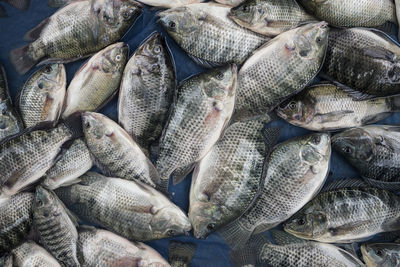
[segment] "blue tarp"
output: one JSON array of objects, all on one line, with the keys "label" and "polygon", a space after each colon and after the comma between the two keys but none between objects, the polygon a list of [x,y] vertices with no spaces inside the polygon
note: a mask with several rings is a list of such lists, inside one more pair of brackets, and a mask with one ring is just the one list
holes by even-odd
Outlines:
[{"label": "blue tarp", "polygon": [[[55,12],[56,10],[47,6],[47,0],[31,0],[30,10],[22,11],[13,8],[3,2],[0,2],[5,8],[9,16],[6,18],[0,18],[0,60],[6,69],[11,95],[14,100],[18,90],[28,78],[37,68],[32,70],[27,74],[22,76],[17,74],[10,62],[8,56],[11,50],[26,44],[23,40],[25,33]],[[130,46],[130,55],[134,52],[141,42],[152,33],[157,31],[167,38],[167,42],[172,52],[175,61],[178,81],[179,82],[192,75],[203,72],[205,69],[196,65],[174,41],[168,35],[157,22],[156,9],[146,8],[143,13],[122,40]],[[148,244],[157,250],[163,257],[168,258],[168,245],[170,240],[177,240],[196,243],[197,247],[196,253],[191,266],[231,266],[229,258],[229,247],[216,234],[212,234],[206,240],[198,240],[191,236],[178,237],[148,242]],[[358,173],[335,152],[332,155],[330,174],[328,181],[337,178],[358,177]],[[176,186],[170,185],[170,192],[173,202],[187,212],[189,203],[190,177],[188,177],[183,182]],[[300,135],[304,135],[311,132],[304,129],[293,126],[283,121],[277,121],[272,123],[274,126],[278,126],[282,128],[282,133],[280,142]],[[106,106],[100,112],[117,121],[117,96]],[[73,78],[74,74],[86,59],[71,63],[66,64],[68,83]],[[400,115],[396,114],[381,122],[380,124],[395,124],[400,122]]]}]

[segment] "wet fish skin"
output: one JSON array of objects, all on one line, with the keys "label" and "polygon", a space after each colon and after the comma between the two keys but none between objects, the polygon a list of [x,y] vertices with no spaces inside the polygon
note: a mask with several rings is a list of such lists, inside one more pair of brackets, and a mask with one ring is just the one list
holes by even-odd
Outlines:
[{"label": "wet fish skin", "polygon": [[397,24],[394,1],[386,0],[364,0],[360,1],[354,0],[343,2],[339,0],[320,1],[318,0],[300,0],[299,3],[311,14],[321,20],[327,21],[330,25],[340,27],[375,27],[383,25],[386,22],[392,22]]},{"label": "wet fish skin", "polygon": [[160,177],[156,169],[150,160],[133,140],[126,131],[115,122],[100,113],[86,112],[82,114],[82,120],[85,136],[85,140],[89,150],[95,158],[95,164],[105,172],[115,177],[119,177],[129,180],[138,180],[147,184],[153,187],[157,187],[160,183]]},{"label": "wet fish skin", "polygon": [[331,153],[330,136],[325,133],[317,133],[310,135],[298,137],[277,145],[268,158],[265,180],[258,197],[252,206],[242,216],[219,231],[220,236],[233,248],[237,248],[244,245],[249,239],[252,234],[254,235],[265,231],[274,227],[284,221],[288,219],[299,210],[310,200],[314,197],[323,185],[326,179],[328,172]]},{"label": "wet fish skin", "polygon": [[313,80],[319,71],[322,65],[328,43],[328,37],[329,29],[325,22],[319,22],[306,25],[283,33],[269,42],[264,46],[255,51],[251,57],[246,61],[240,70],[238,76],[238,89],[233,120],[237,120],[251,118],[266,114],[271,111],[282,102],[289,97],[300,91]]},{"label": "wet fish skin", "polygon": [[400,130],[398,126],[372,125],[347,130],[334,136],[332,142],[333,148],[337,151],[353,166],[358,170],[363,177],[373,182],[375,186],[379,185],[379,182],[393,186],[400,182],[399,176],[400,172]]},{"label": "wet fish skin", "polygon": [[32,30],[26,35],[26,39],[35,41],[25,46],[11,51],[10,55],[10,59],[15,68],[20,74],[24,74],[35,65],[40,62],[41,64],[51,62],[63,63],[77,60],[86,57],[115,42],[123,36],[141,13],[141,4],[132,0],[98,0],[93,3],[90,1],[75,1],[59,10],[36,28]]},{"label": "wet fish skin", "polygon": [[141,266],[153,266],[166,267],[170,266],[161,256],[158,252],[145,244],[140,242],[131,242],[126,239],[106,230],[102,230],[91,227],[81,227],[79,230],[79,255],[83,266],[102,266],[106,267],[119,266],[135,266],[139,262]]},{"label": "wet fish skin", "polygon": [[344,188],[326,192],[320,194],[307,204],[284,224],[284,230],[300,238],[318,241],[328,243],[350,243],[369,238],[378,233],[399,230],[400,226],[399,220],[400,216],[400,198],[395,194],[389,191],[370,187],[364,188]]},{"label": "wet fish skin", "polygon": [[276,36],[286,31],[297,27],[300,25],[308,22],[317,21],[317,19],[306,13],[304,9],[298,5],[298,3],[294,0],[286,0],[282,1],[276,0],[246,0],[236,7],[231,9],[229,16],[232,19],[238,24],[255,32],[258,33],[269,36]]},{"label": "wet fish skin", "polygon": [[12,253],[13,262],[13,266],[28,267],[36,266],[57,267],[61,267],[57,260],[48,252],[42,247],[38,245],[33,241],[27,241],[21,245],[13,250]]},{"label": "wet fish skin", "polygon": [[171,264],[172,267],[189,267],[193,257],[194,257],[196,249],[196,245],[193,243],[176,241],[172,241],[169,243],[168,250],[168,259]]},{"label": "wet fish skin", "polygon": [[1,232],[0,235],[0,253],[12,250],[14,248],[22,243],[28,235],[32,225],[32,209],[34,197],[32,193],[25,193],[20,193],[13,196],[0,203],[0,218],[1,216],[0,225]]},{"label": "wet fish skin", "polygon": [[264,126],[264,122],[255,120],[234,123],[225,130],[224,134],[205,157],[196,165],[195,170],[192,176],[192,183],[190,193],[189,218],[194,229],[194,234],[196,238],[204,238],[212,232],[220,228],[242,215],[256,196],[261,181],[264,162],[266,155],[265,143],[262,133]]},{"label": "wet fish skin", "polygon": [[238,25],[227,17],[231,7],[209,2],[181,7],[164,11],[158,14],[160,18],[160,22],[174,40],[193,58],[199,58],[194,61],[204,66],[219,66],[231,63],[241,64],[248,58],[253,51],[266,42],[270,40],[268,37],[257,34]]},{"label": "wet fish skin", "polygon": [[100,51],[90,58],[88,62],[84,64],[76,74],[68,87],[64,109],[62,117],[65,118],[76,112],[89,111],[96,111],[110,101],[117,91],[119,87],[124,69],[128,59],[129,47],[121,41],[120,43],[113,44]]},{"label": "wet fish skin", "polygon": [[65,68],[63,64],[51,64],[40,69],[31,76],[20,90],[17,97],[17,105],[24,123],[27,128],[32,127],[42,122],[52,122],[56,124],[61,114],[62,107],[63,107],[67,81]]},{"label": "wet fish skin", "polygon": [[58,161],[46,172],[44,180],[42,181],[42,185],[47,188],[53,190],[61,186],[68,185],[73,182],[79,177],[91,169],[93,165],[93,159],[88,148],[83,139],[76,139],[63,155],[61,159]]},{"label": "wet fish skin", "polygon": [[65,5],[70,3],[72,1],[70,0],[49,0],[47,4],[50,7],[55,8],[59,8],[65,6]]},{"label": "wet fish skin", "polygon": [[81,182],[70,186],[58,188],[55,191],[58,196],[66,205],[73,212],[81,219],[87,222],[98,225],[114,232],[130,240],[141,241],[147,241],[185,234],[191,230],[191,226],[188,219],[185,214],[162,194],[146,184],[122,179],[105,177],[96,173],[89,172],[80,177]]},{"label": "wet fish skin", "polygon": [[6,74],[4,68],[0,62],[0,141],[5,138],[12,135],[16,134],[21,131],[24,127],[19,115],[14,108],[10,97],[9,92]]},{"label": "wet fish skin", "polygon": [[392,243],[365,243],[361,246],[361,250],[363,259],[366,263],[367,267],[378,267],[376,266],[384,267],[397,266],[400,262],[400,244]]},{"label": "wet fish skin", "polygon": [[38,186],[36,189],[35,198],[33,206],[33,216],[34,224],[40,238],[41,242],[48,251],[59,261],[67,266],[80,266],[77,256],[77,249],[78,233],[75,225],[69,216],[64,206],[58,198],[53,192]]},{"label": "wet fish skin", "polygon": [[237,72],[237,68],[235,64],[208,71],[186,80],[180,88],[177,100],[173,107],[169,118],[160,141],[160,153],[155,165],[161,177],[160,189],[167,192],[170,175],[177,169],[193,164],[203,158],[206,154],[218,140],[222,132],[229,122],[234,106],[236,90]]},{"label": "wet fish skin", "polygon": [[168,8],[174,8],[191,4],[200,3],[204,1],[205,0],[139,0],[139,2],[140,2],[147,5],[159,7]]},{"label": "wet fish skin", "polygon": [[150,150],[150,145],[158,142],[167,119],[170,107],[174,97],[176,84],[174,66],[171,56],[165,41],[157,32],[148,38],[136,51],[127,64],[123,76],[120,88],[118,110],[118,120],[121,125],[133,138],[138,145],[146,152]]},{"label": "wet fish skin", "polygon": [[276,110],[277,115],[288,122],[296,126],[315,131],[334,131],[342,129],[361,126],[374,123],[389,117],[394,112],[398,110],[399,97],[390,97],[360,101],[356,101],[339,87],[335,85],[327,83],[322,83],[308,87],[304,90],[281,104]]},{"label": "wet fish skin", "polygon": [[400,48],[384,35],[375,32],[371,30],[360,28],[353,28],[349,29],[331,29],[329,36],[329,42],[325,62],[321,71],[332,79],[348,87],[346,90],[354,99],[359,100],[396,95],[400,93]]}]

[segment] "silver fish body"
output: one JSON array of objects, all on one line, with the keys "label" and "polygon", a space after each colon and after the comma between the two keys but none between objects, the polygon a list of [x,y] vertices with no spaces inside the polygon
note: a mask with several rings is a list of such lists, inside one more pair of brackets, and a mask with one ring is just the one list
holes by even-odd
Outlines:
[{"label": "silver fish body", "polygon": [[67,84],[65,68],[63,64],[52,64],[42,68],[33,74],[24,85],[18,94],[17,99],[17,104],[19,111],[24,123],[27,128],[32,127],[42,122],[52,122],[56,124],[61,114],[62,108],[64,103],[64,99],[66,91],[66,84]]},{"label": "silver fish body", "polygon": [[328,34],[329,30],[325,22],[308,24],[298,28],[285,32],[278,36],[256,51],[253,54],[244,64],[240,70],[238,76],[238,86],[237,97],[235,107],[234,120],[261,116],[269,112],[286,99],[292,95],[304,89],[306,85],[312,81],[319,71],[322,65],[328,43]]},{"label": "silver fish body", "polygon": [[26,267],[40,267],[44,266],[49,267],[61,267],[57,260],[48,252],[42,247],[38,245],[32,241],[27,241],[10,252],[13,260],[13,266]]},{"label": "silver fish body", "polygon": [[36,189],[34,205],[33,206],[33,217],[35,228],[44,247],[60,262],[67,266],[76,267],[80,266],[77,256],[77,249],[78,233],[73,221],[70,218],[62,203],[54,193],[45,189],[39,185]]},{"label": "silver fish body", "polygon": [[165,192],[168,187],[169,177],[176,169],[184,167],[194,163],[204,157],[211,148],[218,140],[222,132],[227,125],[232,114],[234,106],[236,89],[237,69],[236,65],[229,65],[225,67],[209,71],[189,79],[182,85],[176,102],[173,107],[169,118],[160,141],[160,152],[159,157],[156,162],[156,167],[160,174],[162,181],[161,187]]},{"label": "silver fish body", "polygon": [[151,187],[139,182],[130,181],[123,179],[105,177],[96,173],[89,172],[80,178],[81,182],[73,185],[56,189],[55,192],[71,211],[83,220],[103,227],[131,240],[142,241],[146,241],[184,234],[192,229],[188,219],[185,214],[162,194]]},{"label": "silver fish body", "polygon": [[129,50],[127,45],[121,42],[109,46],[100,51],[93,56],[79,69],[68,87],[64,109],[62,116],[64,119],[75,112],[90,111],[96,111],[107,103],[115,94],[119,87],[124,68],[128,59],[128,54]]},{"label": "silver fish body", "polygon": [[124,266],[135,266],[139,263],[142,266],[149,266],[166,267],[170,266],[161,256],[158,252],[145,244],[140,242],[132,242],[111,232],[90,227],[82,227],[79,231],[79,241],[78,245],[80,258],[83,266],[103,267]]},{"label": "silver fish body", "polygon": [[158,142],[167,119],[169,110],[174,97],[176,84],[174,67],[171,56],[164,40],[157,32],[151,36],[141,45],[130,59],[125,68],[120,89],[118,108],[118,121],[127,132],[131,135],[138,145],[142,147],[144,151],[150,150],[150,145]]}]

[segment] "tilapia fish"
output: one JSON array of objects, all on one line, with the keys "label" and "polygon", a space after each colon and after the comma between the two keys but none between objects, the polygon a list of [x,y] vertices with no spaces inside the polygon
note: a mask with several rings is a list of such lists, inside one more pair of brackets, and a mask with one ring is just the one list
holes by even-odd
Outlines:
[{"label": "tilapia fish", "polygon": [[242,215],[256,196],[262,181],[262,173],[264,162],[266,155],[266,145],[262,133],[264,126],[263,122],[254,120],[234,123],[227,128],[223,136],[213,147],[209,153],[198,163],[193,174],[190,195],[189,218],[194,229],[194,234],[196,238],[204,238],[210,233],[218,229]]},{"label": "tilapia fish", "polygon": [[63,107],[67,81],[65,69],[64,65],[60,64],[52,64],[42,68],[33,74],[27,81],[18,93],[16,104],[26,127],[32,127],[42,122],[52,122],[56,124],[61,114],[62,107]]},{"label": "tilapia fish", "polygon": [[145,151],[150,150],[150,145],[158,142],[167,119],[169,109],[174,97],[176,84],[174,67],[172,59],[164,39],[157,32],[148,38],[137,50],[126,65],[120,88],[119,99],[118,120],[123,127],[143,149]]},{"label": "tilapia fish", "polygon": [[121,42],[109,46],[100,51],[89,59],[89,61],[82,66],[75,75],[68,88],[66,98],[65,105],[62,117],[65,118],[76,112],[87,111],[96,111],[109,102],[116,93],[119,87],[125,65],[128,59],[128,54],[129,50],[127,45]]},{"label": "tilapia fish", "polygon": [[400,197],[389,191],[368,187],[359,188],[343,188],[321,193],[301,209],[284,224],[284,230],[300,238],[329,243],[351,243],[367,239],[378,233],[400,230]]},{"label": "tilapia fish", "polygon": [[75,224],[77,223],[72,221],[60,200],[58,198],[53,192],[47,190],[40,186],[37,186],[33,208],[33,219],[35,227],[41,242],[44,246],[55,258],[66,266],[80,266],[77,256],[77,249],[78,233]]},{"label": "tilapia fish", "polygon": [[317,133],[311,135],[299,137],[287,141],[278,145],[271,153],[268,159],[265,180],[258,197],[250,208],[239,218],[225,227],[221,229],[220,234],[234,249],[246,243],[252,234],[256,234],[272,228],[284,221],[301,209],[304,205],[315,196],[324,183],[328,173],[331,152],[330,139],[329,135],[325,133]]},{"label": "tilapia fish", "polygon": [[389,189],[400,188],[400,126],[371,125],[347,130],[334,136],[332,140],[332,145],[351,165],[355,167],[366,180],[376,186]]},{"label": "tilapia fish", "polygon": [[366,263],[367,267],[386,267],[399,266],[400,262],[400,244],[392,243],[366,243],[361,246],[361,250],[363,259]]},{"label": "tilapia fish", "polygon": [[31,129],[11,139],[6,140],[0,144],[0,170],[3,170],[0,174],[0,199],[15,194],[27,186],[35,182],[39,179],[50,169],[57,159],[60,154],[63,144],[69,140],[81,135],[80,120],[71,117],[71,121],[67,121],[60,124],[55,128],[40,130]]},{"label": "tilapia fish", "polygon": [[321,20],[327,21],[331,26],[348,27],[375,27],[383,25],[387,22],[397,23],[395,6],[392,0],[349,0],[345,2],[338,0],[321,1],[319,0],[299,0],[299,3],[311,14]]},{"label": "tilapia fish", "polygon": [[238,24],[255,32],[258,33],[270,36],[274,36],[282,33],[286,31],[297,27],[302,24],[308,23],[312,21],[318,21],[314,17],[306,13],[303,8],[299,6],[295,0],[247,0],[236,7],[231,9],[229,16],[232,19]]},{"label": "tilapia fish", "polygon": [[360,101],[355,101],[343,90],[339,87],[335,85],[327,83],[321,83],[307,88],[297,95],[289,99],[280,105],[276,110],[277,115],[291,124],[315,131],[331,131],[360,126],[377,122],[390,116],[394,112],[399,111],[400,105],[400,97],[391,97]]},{"label": "tilapia fish", "polygon": [[236,91],[237,69],[236,65],[229,65],[222,68],[211,70],[189,79],[183,83],[179,90],[179,94],[176,102],[172,108],[172,110],[160,141],[160,155],[156,162],[156,167],[162,179],[161,187],[165,192],[168,189],[169,177],[175,170],[189,166],[202,159],[217,141],[229,121],[233,111]]},{"label": "tilapia fish", "polygon": [[147,5],[160,7],[169,8],[173,8],[187,5],[196,3],[200,3],[204,1],[205,0],[139,0],[139,2],[140,2]]},{"label": "tilapia fish", "polygon": [[323,62],[326,50],[329,30],[325,22],[309,24],[283,33],[260,48],[246,61],[240,70],[238,76],[238,86],[234,117],[235,121],[240,119],[256,117],[265,114],[273,109],[280,103],[290,96],[302,90],[306,85],[312,81],[319,71]]},{"label": "tilapia fish", "polygon": [[169,265],[162,257],[159,253],[152,248],[142,243],[138,242],[133,243],[111,232],[90,227],[82,227],[79,231],[79,238],[78,249],[81,262],[83,266],[113,267],[118,266],[137,266],[138,263],[141,266],[149,266],[168,267]]},{"label": "tilapia fish", "polygon": [[96,173],[89,172],[80,178],[80,183],[69,186],[56,189],[55,192],[68,208],[84,221],[101,226],[131,240],[141,241],[145,241],[170,237],[187,233],[192,229],[188,219],[185,214],[162,194],[146,184],[122,179],[105,177]]},{"label": "tilapia fish", "polygon": [[189,267],[193,257],[194,257],[196,249],[196,245],[193,243],[189,243],[177,241],[171,241],[168,247],[168,258],[170,263],[172,267]]},{"label": "tilapia fish", "polygon": [[3,67],[0,62],[0,141],[5,138],[12,135],[16,134],[23,130],[23,125],[22,121],[14,108],[10,97],[9,92],[6,75],[5,71]]},{"label": "tilapia fish", "polygon": [[325,61],[322,70],[328,78],[337,81],[354,99],[359,100],[400,94],[400,47],[385,35],[376,31],[360,28],[352,28],[350,29],[331,29],[329,36],[329,43]]},{"label": "tilapia fish", "polygon": [[85,139],[89,149],[95,158],[95,164],[105,173],[113,176],[130,180],[138,180],[155,187],[161,183],[159,174],[150,160],[146,156],[140,148],[132,139],[127,132],[116,123],[102,114],[89,112],[85,112],[82,116],[82,121],[85,135]]},{"label": "tilapia fish", "polygon": [[59,10],[28,33],[24,38],[33,42],[21,48],[18,48],[10,52],[10,59],[17,71],[22,75],[38,63],[53,62],[61,63],[73,61],[88,56],[113,43],[120,39],[127,31],[141,13],[141,4],[132,0],[98,0],[94,1],[75,1]]},{"label": "tilapia fish", "polygon": [[210,2],[206,3],[196,4],[167,10],[158,14],[160,18],[161,23],[175,41],[199,64],[209,67],[233,62],[239,64],[243,63],[250,55],[257,48],[269,40],[270,38],[257,34],[234,23],[228,16],[231,7]]},{"label": "tilapia fish", "polygon": [[47,250],[42,247],[38,245],[33,241],[27,241],[21,245],[13,250],[11,254],[13,266],[26,267],[37,267],[41,266],[52,267],[62,267],[58,262]]},{"label": "tilapia fish", "polygon": [[8,199],[0,204],[0,254],[3,252],[12,250],[16,246],[23,242],[27,236],[31,228],[32,224],[32,209],[34,197],[33,193],[21,193],[13,196]]},{"label": "tilapia fish", "polygon": [[258,266],[275,266],[298,267],[321,266],[343,267],[348,266],[361,267],[365,265],[357,258],[348,252],[334,245],[309,241],[299,241],[294,237],[282,237],[286,239],[284,243],[274,241],[278,244],[273,244],[267,240],[264,236],[259,235],[251,238],[246,246],[236,251],[232,251],[231,256],[234,266],[251,266],[251,264]]},{"label": "tilapia fish", "polygon": [[42,184],[45,187],[53,190],[61,186],[68,185],[73,182],[79,177],[91,169],[93,165],[93,160],[89,150],[85,142],[81,139],[76,139],[66,151],[62,156],[62,158],[58,161],[48,170],[44,176],[45,177]]}]

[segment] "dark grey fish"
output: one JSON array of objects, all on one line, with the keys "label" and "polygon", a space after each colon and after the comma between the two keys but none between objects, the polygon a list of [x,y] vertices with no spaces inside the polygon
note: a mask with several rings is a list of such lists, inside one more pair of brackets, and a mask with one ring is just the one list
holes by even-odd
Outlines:
[{"label": "dark grey fish", "polygon": [[14,249],[11,253],[13,261],[13,266],[24,267],[61,267],[57,260],[45,249],[32,241],[26,241],[26,242]]},{"label": "dark grey fish", "polygon": [[171,241],[168,247],[168,260],[172,267],[189,267],[192,260],[195,254],[196,249],[196,245],[193,243],[175,241]]}]

